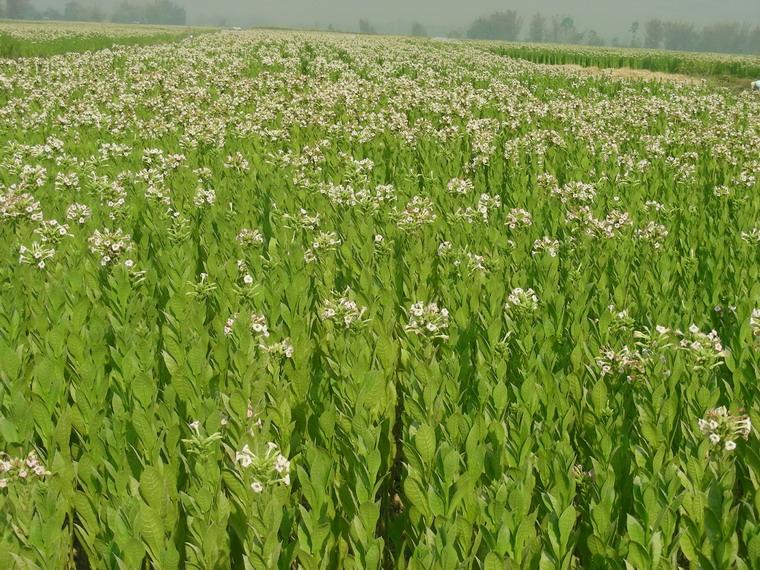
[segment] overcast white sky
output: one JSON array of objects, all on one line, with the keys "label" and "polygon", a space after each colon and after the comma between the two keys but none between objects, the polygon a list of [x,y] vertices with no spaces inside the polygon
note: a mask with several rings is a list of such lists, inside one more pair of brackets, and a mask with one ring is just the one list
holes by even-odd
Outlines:
[{"label": "overcast white sky", "polygon": [[[355,28],[359,18],[365,17],[378,27],[394,26],[402,30],[407,29],[410,21],[417,20],[437,34],[453,29],[464,29],[476,17],[498,10],[514,9],[527,18],[538,10],[547,15],[559,14],[573,16],[579,29],[596,29],[602,36],[609,37],[625,34],[634,20],[644,21],[653,17],[691,22],[701,25],[714,22],[734,21],[760,24],[760,0],[513,0],[507,1],[489,0],[212,0],[174,0],[187,8],[189,23],[221,21],[225,17],[229,25],[238,25],[325,26],[330,23],[340,28]],[[31,0],[36,6],[63,8],[67,0]],[[122,0],[79,0],[85,4],[97,4],[108,10]]]}]

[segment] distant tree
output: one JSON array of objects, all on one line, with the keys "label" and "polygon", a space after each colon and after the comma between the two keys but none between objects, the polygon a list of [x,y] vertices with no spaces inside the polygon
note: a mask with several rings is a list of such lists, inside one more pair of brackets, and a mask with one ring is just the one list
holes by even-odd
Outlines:
[{"label": "distant tree", "polygon": [[573,18],[569,17],[566,17],[562,19],[560,26],[561,34],[561,41],[567,43],[577,43],[579,39],[578,35]]},{"label": "distant tree", "polygon": [[601,36],[594,30],[589,30],[586,35],[586,39],[585,43],[591,46],[603,46],[605,43]]},{"label": "distant tree", "polygon": [[554,16],[551,20],[547,39],[552,42],[574,44],[581,43],[585,35],[576,29],[574,20],[570,17],[564,17]]},{"label": "distant tree", "polygon": [[723,52],[734,53],[742,51],[745,36],[749,30],[736,23],[720,23],[703,27],[699,44],[700,51]]},{"label": "distant tree", "polygon": [[645,22],[645,34],[644,45],[648,48],[661,48],[664,40],[664,25],[662,21],[655,19]]},{"label": "distant tree", "polygon": [[186,13],[185,8],[169,0],[156,0],[145,7],[145,21],[152,24],[173,25],[184,25],[186,22]]},{"label": "distant tree", "polygon": [[63,19],[71,21],[102,21],[105,19],[105,15],[102,9],[97,6],[85,5],[76,1],[68,1],[64,8]]},{"label": "distant tree", "polygon": [[560,42],[562,37],[561,26],[561,19],[557,16],[553,16],[550,22],[550,26],[546,33],[546,37],[547,41],[554,42]]},{"label": "distant tree", "polygon": [[747,37],[745,38],[745,42],[742,48],[742,52],[745,53],[760,54],[760,26],[757,26],[753,29],[747,33]]},{"label": "distant tree", "polygon": [[518,39],[523,22],[514,9],[509,11],[497,12],[487,17],[480,18],[473,23],[468,30],[467,34],[467,38],[501,40],[512,41]]},{"label": "distant tree", "polygon": [[79,2],[71,1],[66,3],[64,7],[64,11],[63,15],[65,20],[72,20],[74,21],[82,19],[83,7]]},{"label": "distant tree", "polygon": [[631,47],[640,47],[638,36],[638,32],[640,28],[639,22],[633,22],[631,25],[630,30],[632,38],[631,39]]},{"label": "distant tree", "polygon": [[48,8],[41,12],[40,17],[45,20],[58,21],[63,19],[63,15],[61,11],[55,8]]},{"label": "distant tree", "polygon": [[137,5],[129,2],[123,2],[117,6],[110,19],[114,22],[121,23],[141,23],[145,21],[145,11],[144,6]]},{"label": "distant tree", "polygon": [[415,21],[412,25],[411,31],[411,35],[415,37],[427,37],[428,33],[425,27],[419,22]]},{"label": "distant tree", "polygon": [[21,19],[28,18],[33,8],[30,0],[6,0],[6,5],[5,16],[10,19]]},{"label": "distant tree", "polygon": [[363,18],[359,20],[359,32],[363,34],[377,34],[376,29],[370,24],[369,20]]},{"label": "distant tree", "polygon": [[546,41],[546,17],[539,13],[537,13],[530,19],[528,38],[531,42],[536,42],[538,43]]},{"label": "distant tree", "polygon": [[664,27],[664,40],[665,48],[671,50],[691,51],[697,47],[699,38],[695,30],[693,25],[681,22],[667,22]]}]

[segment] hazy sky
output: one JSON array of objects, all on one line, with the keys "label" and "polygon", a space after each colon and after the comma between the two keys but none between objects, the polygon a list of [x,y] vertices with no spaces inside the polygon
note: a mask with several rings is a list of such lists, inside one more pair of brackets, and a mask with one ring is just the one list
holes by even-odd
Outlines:
[{"label": "hazy sky", "polygon": [[[604,37],[623,35],[634,20],[644,21],[653,17],[691,22],[702,25],[720,21],[734,21],[760,24],[760,0],[473,0],[213,0],[174,0],[186,7],[190,23],[219,21],[225,17],[229,25],[240,25],[325,26],[331,23],[339,28],[356,29],[358,19],[362,17],[381,28],[407,29],[410,21],[417,20],[435,33],[444,33],[452,29],[464,29],[476,17],[498,10],[515,9],[527,18],[537,11],[550,15],[556,14],[569,15],[574,18],[579,29],[595,29]],[[31,0],[39,7],[63,7],[67,0]],[[97,4],[108,9],[121,0],[79,0],[83,3]]]}]

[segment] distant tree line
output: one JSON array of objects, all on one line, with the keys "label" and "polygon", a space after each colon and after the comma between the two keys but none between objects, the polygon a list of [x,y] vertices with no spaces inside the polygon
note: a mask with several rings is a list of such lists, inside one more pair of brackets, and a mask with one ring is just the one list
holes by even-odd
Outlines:
[{"label": "distant tree line", "polygon": [[644,28],[643,47],[688,51],[702,51],[736,53],[760,53],[760,26],[751,26],[747,24],[729,23],[716,23],[699,29],[691,24],[680,22],[671,22],[654,19],[646,22]]},{"label": "distant tree line", "polygon": [[[643,47],[687,51],[707,51],[733,53],[760,53],[760,26],[735,23],[717,23],[699,28],[692,24],[652,19],[644,24],[643,39],[640,35],[641,25],[635,21],[629,29],[630,37],[627,42],[614,37],[610,43],[615,46]],[[579,31],[571,17],[553,16],[549,18],[541,14],[536,14],[531,18],[523,36],[524,20],[513,10],[497,12],[474,21],[466,31],[467,38],[512,41],[523,39],[533,42],[561,43],[595,45],[606,45],[604,40],[595,30]]]},{"label": "distant tree line", "polygon": [[108,21],[122,23],[137,23],[175,25],[184,25],[186,21],[186,13],[183,7],[170,0],[152,0],[148,2],[137,2],[125,1],[118,5],[112,12],[108,13],[96,3],[81,2],[76,0],[67,1],[62,10],[51,8],[39,11],[30,0],[0,0],[0,17],[11,19],[35,19],[95,22]]}]

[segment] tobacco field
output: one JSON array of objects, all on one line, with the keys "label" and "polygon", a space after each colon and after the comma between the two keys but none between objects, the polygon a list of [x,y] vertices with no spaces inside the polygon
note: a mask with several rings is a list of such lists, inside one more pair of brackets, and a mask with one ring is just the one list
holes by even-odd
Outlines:
[{"label": "tobacco field", "polygon": [[[715,86],[601,77],[500,55],[484,44],[281,31],[227,31],[147,46],[0,61],[0,532],[0,568],[249,569],[759,569],[760,565],[760,95]],[[760,58],[742,58],[737,66],[760,65]]]}]

